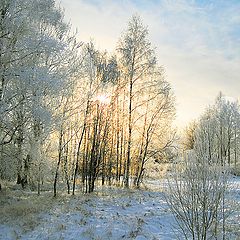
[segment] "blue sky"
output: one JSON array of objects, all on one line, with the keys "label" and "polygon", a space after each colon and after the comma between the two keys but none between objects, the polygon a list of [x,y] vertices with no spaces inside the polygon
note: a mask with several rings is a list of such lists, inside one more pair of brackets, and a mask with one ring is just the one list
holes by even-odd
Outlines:
[{"label": "blue sky", "polygon": [[172,84],[177,100],[177,125],[183,126],[193,119],[199,116],[207,105],[213,103],[215,98],[220,90],[227,95],[236,99],[240,97],[240,76],[239,72],[240,66],[240,0],[122,0],[59,0],[65,9],[66,19],[71,20],[73,28],[78,28],[79,36],[79,40],[88,41],[93,38],[99,48],[111,51],[115,48],[117,42],[122,32],[126,29],[127,23],[133,14],[137,13],[141,16],[143,21],[149,28],[149,37],[157,51],[159,63],[165,67],[168,81]]}]

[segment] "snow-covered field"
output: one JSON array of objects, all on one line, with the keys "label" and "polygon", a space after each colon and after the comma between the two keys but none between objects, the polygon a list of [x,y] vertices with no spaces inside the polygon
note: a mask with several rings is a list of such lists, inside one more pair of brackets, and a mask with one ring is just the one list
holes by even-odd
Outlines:
[{"label": "snow-covered field", "polygon": [[[62,193],[57,198],[53,198],[51,192],[45,192],[40,196],[36,196],[36,193],[26,192],[19,190],[6,190],[0,194],[0,202],[1,206],[0,213],[0,238],[5,240],[12,239],[75,239],[86,240],[93,239],[97,240],[118,239],[133,239],[142,240],[147,239],[152,240],[156,239],[165,240],[177,239],[176,234],[178,229],[174,225],[174,219],[170,211],[164,198],[163,190],[165,181],[148,181],[148,190],[127,190],[111,187],[98,188],[95,193],[88,195],[83,195],[79,193],[75,196],[66,195]],[[233,191],[234,197],[240,202],[240,178],[235,178]],[[239,224],[240,216],[239,213],[234,215],[235,229]],[[236,234],[233,239],[240,239]]]}]

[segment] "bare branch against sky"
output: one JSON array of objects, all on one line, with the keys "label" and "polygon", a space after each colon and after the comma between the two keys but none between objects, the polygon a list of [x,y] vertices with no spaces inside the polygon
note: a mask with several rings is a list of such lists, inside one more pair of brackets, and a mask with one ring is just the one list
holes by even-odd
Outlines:
[{"label": "bare branch against sky", "polygon": [[235,98],[239,98],[240,86],[239,76],[240,56],[240,1],[236,0],[231,0],[227,1],[221,0],[194,0],[190,1],[184,0],[169,1],[165,0],[125,0],[121,1],[105,0],[61,0],[61,4],[65,8],[66,18],[72,22],[73,27],[78,29],[79,40],[88,41],[93,38],[98,46],[103,49],[112,50],[115,48],[119,35],[124,29],[128,20],[132,14],[137,13],[141,16],[149,28],[151,40],[157,48],[159,63],[163,65],[166,70],[167,80],[171,83],[176,95],[177,101],[177,125],[183,126],[192,119],[198,117],[205,107],[213,102],[216,95],[221,91],[226,95]]}]

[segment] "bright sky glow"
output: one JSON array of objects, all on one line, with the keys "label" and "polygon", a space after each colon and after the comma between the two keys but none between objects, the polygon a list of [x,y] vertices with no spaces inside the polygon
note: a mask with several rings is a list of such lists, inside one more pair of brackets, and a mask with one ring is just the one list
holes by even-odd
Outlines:
[{"label": "bright sky glow", "polygon": [[126,27],[128,21],[133,14],[138,13],[142,18],[145,24],[149,26],[150,39],[155,47],[158,55],[159,63],[165,67],[167,79],[172,85],[177,99],[177,114],[176,125],[183,126],[193,119],[198,117],[203,111],[206,106],[213,103],[217,94],[221,91],[228,96],[239,99],[240,95],[240,76],[239,72],[240,66],[240,0],[120,0],[61,0],[62,4],[65,10],[67,20],[71,20],[73,28],[77,28],[79,33],[79,40],[84,41],[88,41],[92,38],[95,40],[97,47],[111,51],[115,49],[118,40],[121,34]]},{"label": "bright sky glow", "polygon": [[96,101],[97,100],[102,104],[110,104],[110,98],[108,96],[104,95],[99,95],[96,97]]}]

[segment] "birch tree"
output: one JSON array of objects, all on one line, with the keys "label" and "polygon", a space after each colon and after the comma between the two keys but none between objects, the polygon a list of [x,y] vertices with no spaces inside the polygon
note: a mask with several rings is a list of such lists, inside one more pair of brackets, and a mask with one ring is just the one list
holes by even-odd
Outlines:
[{"label": "birch tree", "polygon": [[129,183],[131,159],[132,139],[133,121],[134,95],[135,86],[138,81],[150,74],[152,69],[156,66],[156,59],[154,51],[148,38],[148,31],[146,27],[142,24],[141,19],[137,16],[133,16],[129,23],[127,30],[120,40],[118,48],[118,51],[120,55],[120,60],[123,68],[123,72],[124,78],[128,86],[128,97],[129,101],[128,106],[128,133],[127,156],[126,164],[125,183],[125,187],[129,187]]}]

